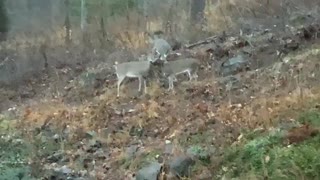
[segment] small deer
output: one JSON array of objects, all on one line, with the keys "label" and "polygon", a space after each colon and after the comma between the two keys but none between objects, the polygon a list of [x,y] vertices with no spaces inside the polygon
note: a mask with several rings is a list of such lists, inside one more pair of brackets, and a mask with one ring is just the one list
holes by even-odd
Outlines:
[{"label": "small deer", "polygon": [[117,82],[117,97],[121,96],[120,95],[120,86],[123,81],[126,77],[133,78],[138,78],[139,80],[139,88],[138,90],[140,93],[142,85],[142,80],[144,84],[144,92],[147,93],[147,89],[146,82],[147,79],[153,76],[153,69],[155,68],[152,68],[157,60],[157,59],[152,58],[151,55],[147,55],[147,60],[141,61],[135,61],[127,62],[119,64],[115,63],[114,68],[115,68],[118,81]]},{"label": "small deer", "polygon": [[163,64],[162,69],[162,74],[166,77],[168,78],[169,86],[168,90],[173,90],[174,88],[173,82],[176,82],[177,80],[176,75],[182,74],[183,73],[187,73],[189,77],[189,81],[193,80],[191,79],[197,80],[198,76],[197,73],[200,66],[200,64],[198,60],[193,58],[188,58],[184,59],[179,59],[174,61],[170,61],[166,63]]}]

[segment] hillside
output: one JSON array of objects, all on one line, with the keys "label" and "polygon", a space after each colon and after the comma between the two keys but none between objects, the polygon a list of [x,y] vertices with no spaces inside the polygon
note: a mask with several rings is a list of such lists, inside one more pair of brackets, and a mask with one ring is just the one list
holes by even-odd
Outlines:
[{"label": "hillside", "polygon": [[[101,49],[81,51],[75,45],[66,51],[63,47],[51,48],[47,55],[54,60],[49,68],[14,86],[7,85],[0,88],[0,168],[0,174],[3,179],[135,179],[261,179],[320,179],[320,82],[320,42],[319,38],[320,28],[319,18],[303,14],[296,17],[285,31],[276,26],[268,28],[252,29],[249,34],[231,30],[184,44],[187,50],[181,53],[190,53],[202,60],[203,65],[197,81],[188,82],[187,76],[179,76],[173,92],[167,91],[165,87],[155,82],[151,83],[147,94],[138,94],[138,80],[126,81],[122,86],[121,97],[116,97],[116,79],[112,65],[116,61],[122,62],[134,56],[125,50],[113,49],[107,52]],[[25,53],[36,54],[32,50],[28,49]],[[210,60],[207,52],[213,52]],[[269,21],[265,20],[264,25],[268,26]],[[35,60],[41,55],[33,55]],[[21,73],[16,76],[25,76]]]}]

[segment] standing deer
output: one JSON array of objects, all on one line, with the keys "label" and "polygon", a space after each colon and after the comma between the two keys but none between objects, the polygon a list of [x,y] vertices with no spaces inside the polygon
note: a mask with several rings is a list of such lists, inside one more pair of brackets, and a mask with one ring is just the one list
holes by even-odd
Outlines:
[{"label": "standing deer", "polygon": [[164,63],[161,70],[163,75],[168,78],[169,86],[168,90],[172,90],[174,89],[174,85],[173,82],[176,81],[177,81],[176,75],[182,74],[183,73],[187,73],[189,77],[189,81],[193,80],[191,79],[197,80],[198,76],[197,73],[200,66],[200,64],[198,60],[193,58],[188,58],[184,59],[179,59],[174,61],[170,61],[166,63]]},{"label": "standing deer", "polygon": [[156,70],[154,67],[157,60],[157,59],[152,58],[151,55],[148,55],[147,60],[141,61],[136,61],[126,62],[119,64],[116,63],[114,66],[116,73],[118,81],[117,82],[117,97],[121,96],[120,95],[120,86],[123,81],[126,77],[133,78],[138,78],[139,80],[139,87],[138,91],[140,92],[142,87],[142,81],[144,84],[144,92],[147,93],[147,87],[146,82],[149,78],[153,77]]}]

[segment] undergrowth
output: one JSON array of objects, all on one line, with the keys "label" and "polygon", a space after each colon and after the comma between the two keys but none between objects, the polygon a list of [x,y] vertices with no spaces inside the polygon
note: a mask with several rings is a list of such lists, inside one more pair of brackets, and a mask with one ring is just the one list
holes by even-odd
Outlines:
[{"label": "undergrowth", "polygon": [[[256,138],[253,138],[252,133],[246,135],[242,143],[229,148],[226,152],[224,157],[223,166],[220,171],[220,175],[228,179],[234,178],[247,179],[320,179],[320,135],[310,138],[298,144],[292,145],[285,145],[283,140],[286,138],[286,131],[278,129],[276,132],[270,133],[255,133]],[[297,120],[302,124],[307,123],[316,128],[320,128],[320,111],[312,109],[301,113]]]}]

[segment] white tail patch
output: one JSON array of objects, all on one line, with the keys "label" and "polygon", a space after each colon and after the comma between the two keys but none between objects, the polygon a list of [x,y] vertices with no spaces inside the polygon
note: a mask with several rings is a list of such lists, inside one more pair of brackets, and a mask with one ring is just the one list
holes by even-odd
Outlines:
[{"label": "white tail patch", "polygon": [[117,69],[118,62],[116,60],[115,63],[113,66],[115,69],[116,71]]}]

